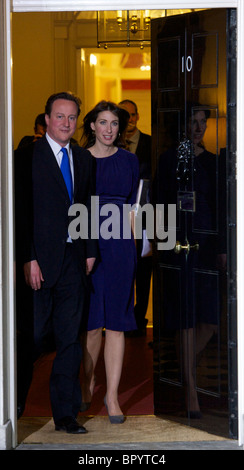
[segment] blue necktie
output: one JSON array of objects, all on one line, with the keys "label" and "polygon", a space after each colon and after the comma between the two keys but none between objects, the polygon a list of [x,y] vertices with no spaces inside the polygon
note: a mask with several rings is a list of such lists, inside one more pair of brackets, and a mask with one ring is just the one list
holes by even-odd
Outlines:
[{"label": "blue necktie", "polygon": [[65,181],[71,203],[72,205],[73,195],[73,185],[71,172],[69,160],[68,153],[66,148],[61,148],[63,155],[61,163],[61,167],[60,167]]}]

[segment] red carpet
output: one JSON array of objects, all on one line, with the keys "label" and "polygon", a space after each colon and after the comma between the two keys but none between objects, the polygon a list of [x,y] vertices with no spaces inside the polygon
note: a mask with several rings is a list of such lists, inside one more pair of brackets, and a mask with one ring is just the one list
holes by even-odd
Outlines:
[{"label": "red carpet", "polygon": [[[119,390],[119,399],[121,407],[125,415],[150,415],[154,414],[153,403],[153,352],[148,344],[152,339],[152,328],[147,328],[147,337],[137,338],[126,338],[125,353],[123,370]],[[42,417],[47,417],[52,415],[49,397],[49,378],[51,370],[54,353],[53,353],[39,359],[35,364],[33,380],[28,395],[25,411],[23,416]],[[92,415],[107,415],[103,400],[106,391],[105,374],[103,356],[103,350],[102,348],[96,370],[96,386],[92,404],[87,414]]]}]

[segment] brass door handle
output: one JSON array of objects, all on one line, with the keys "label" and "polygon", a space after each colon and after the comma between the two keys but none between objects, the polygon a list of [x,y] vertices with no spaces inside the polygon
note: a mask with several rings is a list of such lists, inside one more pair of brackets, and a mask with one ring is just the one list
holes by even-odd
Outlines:
[{"label": "brass door handle", "polygon": [[199,248],[199,244],[197,243],[193,244],[195,245],[190,245],[188,241],[187,240],[185,245],[180,245],[182,244],[178,241],[177,240],[175,246],[174,250],[176,254],[179,254],[182,250],[182,249],[186,250],[187,255],[190,251],[190,249],[196,250],[196,252]]}]

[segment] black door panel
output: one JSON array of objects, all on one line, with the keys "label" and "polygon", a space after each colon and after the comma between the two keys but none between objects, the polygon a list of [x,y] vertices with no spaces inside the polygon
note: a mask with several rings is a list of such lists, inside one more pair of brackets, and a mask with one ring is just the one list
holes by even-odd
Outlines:
[{"label": "black door panel", "polygon": [[[155,244],[154,259],[154,344],[155,414],[165,413],[175,419],[221,435],[229,435],[229,421],[231,413],[229,409],[229,344],[228,329],[229,281],[226,261],[233,255],[228,240],[228,177],[226,172],[229,156],[229,143],[234,141],[235,137],[229,135],[228,115],[229,111],[227,74],[230,70],[230,60],[225,56],[229,38],[227,25],[234,10],[218,9],[152,20],[152,127],[153,149],[153,200],[155,204],[176,204],[176,247],[171,250],[159,250]],[[220,428],[216,433],[216,422]],[[167,226],[167,214],[164,222]]]}]

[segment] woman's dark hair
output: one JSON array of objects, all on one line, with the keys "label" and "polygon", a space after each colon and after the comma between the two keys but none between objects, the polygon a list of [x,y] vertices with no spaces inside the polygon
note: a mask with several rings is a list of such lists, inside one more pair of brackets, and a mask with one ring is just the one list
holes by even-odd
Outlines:
[{"label": "woman's dark hair", "polygon": [[187,104],[187,122],[189,122],[190,118],[196,114],[198,112],[203,111],[205,114],[206,119],[209,119],[211,113],[209,109],[203,105],[197,102],[192,102]]},{"label": "woman's dark hair", "polygon": [[59,99],[65,99],[63,100],[73,101],[77,106],[77,116],[79,116],[80,112],[81,100],[71,92],[61,92],[53,94],[48,98],[48,99],[46,103],[45,110],[45,115],[46,113],[49,117],[50,115],[52,110],[52,106],[55,101]]},{"label": "woman's dark hair", "polygon": [[91,123],[93,122],[95,123],[99,114],[104,111],[109,111],[113,113],[119,120],[119,129],[117,137],[114,142],[115,146],[124,147],[125,145],[125,141],[124,136],[127,125],[130,117],[129,113],[125,110],[121,108],[116,104],[110,101],[102,100],[91,110],[87,113],[84,119],[83,123],[82,146],[88,148],[95,144],[95,137],[94,132],[91,128]]}]

